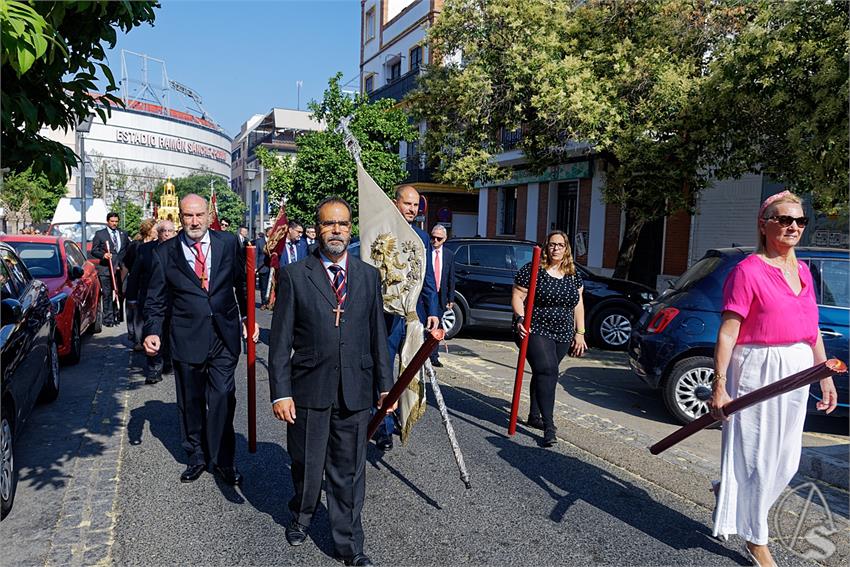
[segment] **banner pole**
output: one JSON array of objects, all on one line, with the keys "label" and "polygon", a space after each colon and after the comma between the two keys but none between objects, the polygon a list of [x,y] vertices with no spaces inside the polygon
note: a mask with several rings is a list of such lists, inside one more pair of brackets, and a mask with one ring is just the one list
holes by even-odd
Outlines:
[{"label": "banner pole", "polygon": [[255,294],[256,278],[255,274],[256,262],[256,248],[253,244],[249,244],[246,249],[247,315],[246,325],[247,329],[247,384],[248,398],[247,402],[248,418],[248,444],[250,453],[256,453],[256,345],[252,336],[254,331],[256,319]]},{"label": "banner pole", "polygon": [[523,326],[526,331],[526,336],[521,342],[517,365],[509,425],[507,434],[511,436],[515,435],[518,416],[519,404],[526,358],[533,311],[534,301],[542,251],[539,246],[535,246],[533,252],[530,283],[526,300],[525,311],[523,319]]}]

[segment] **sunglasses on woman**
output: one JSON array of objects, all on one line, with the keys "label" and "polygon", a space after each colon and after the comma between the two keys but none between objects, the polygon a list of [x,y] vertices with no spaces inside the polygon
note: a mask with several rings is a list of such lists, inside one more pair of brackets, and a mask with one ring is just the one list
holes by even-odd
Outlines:
[{"label": "sunglasses on woman", "polygon": [[796,222],[797,226],[801,228],[806,227],[809,221],[808,217],[804,216],[798,217],[794,217],[787,215],[773,215],[775,216],[768,217],[764,220],[772,220],[778,223],[782,227],[789,227],[792,223]]}]

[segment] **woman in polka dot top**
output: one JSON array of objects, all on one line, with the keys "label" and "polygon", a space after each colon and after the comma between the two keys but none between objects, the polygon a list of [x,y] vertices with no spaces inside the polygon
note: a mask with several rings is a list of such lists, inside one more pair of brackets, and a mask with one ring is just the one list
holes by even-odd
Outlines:
[{"label": "woman in polka dot top", "polygon": [[[572,356],[581,357],[586,350],[584,321],[583,288],[582,280],[574,265],[571,250],[566,233],[557,229],[547,236],[538,274],[527,355],[527,359],[532,369],[530,390],[531,406],[527,424],[544,431],[542,445],[548,447],[555,445],[557,441],[553,415],[559,363],[569,351]],[[519,269],[515,279],[512,297],[515,328],[521,340],[527,334],[524,326],[525,304],[531,279],[531,262]]]}]

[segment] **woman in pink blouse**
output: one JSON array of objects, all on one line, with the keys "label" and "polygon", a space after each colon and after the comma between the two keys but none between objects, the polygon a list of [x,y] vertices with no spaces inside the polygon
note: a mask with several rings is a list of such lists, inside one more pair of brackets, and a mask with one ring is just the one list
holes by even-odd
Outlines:
[{"label": "woman in pink blouse", "polygon": [[[797,260],[794,252],[808,220],[803,214],[800,198],[787,191],[769,197],[763,204],[757,218],[759,241],[758,250],[738,264],[729,275],[724,286],[723,313],[714,355],[715,373],[712,397],[709,403],[713,417],[724,419],[720,409],[732,399],[827,360],[818,325],[818,313],[812,276],[807,265]],[[714,516],[714,535],[722,538],[736,533],[746,540],[746,550],[753,564],[762,567],[775,566],[767,545],[769,510],[798,469],[808,394],[808,387],[766,401],[736,413],[723,426],[721,454],[721,481],[716,485],[717,505]],[[821,380],[823,399],[816,407],[829,413],[836,408],[837,398],[832,378]]]}]

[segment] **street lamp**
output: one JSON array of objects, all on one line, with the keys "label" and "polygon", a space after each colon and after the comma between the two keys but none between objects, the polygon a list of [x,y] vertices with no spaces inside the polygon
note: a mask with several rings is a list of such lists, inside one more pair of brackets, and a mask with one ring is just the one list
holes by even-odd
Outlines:
[{"label": "street lamp", "polygon": [[253,182],[258,172],[260,176],[259,207],[259,217],[260,233],[265,230],[264,222],[265,208],[264,183],[264,168],[262,164],[260,164],[259,169],[255,168],[245,168],[244,171],[248,175],[248,179]]},{"label": "street lamp", "polygon": [[75,130],[79,151],[80,164],[78,170],[78,179],[81,208],[80,226],[81,230],[81,250],[86,254],[86,242],[87,238],[86,219],[87,204],[86,193],[86,168],[84,138],[83,134],[89,133],[94,119],[94,114],[90,114],[78,123]]}]

